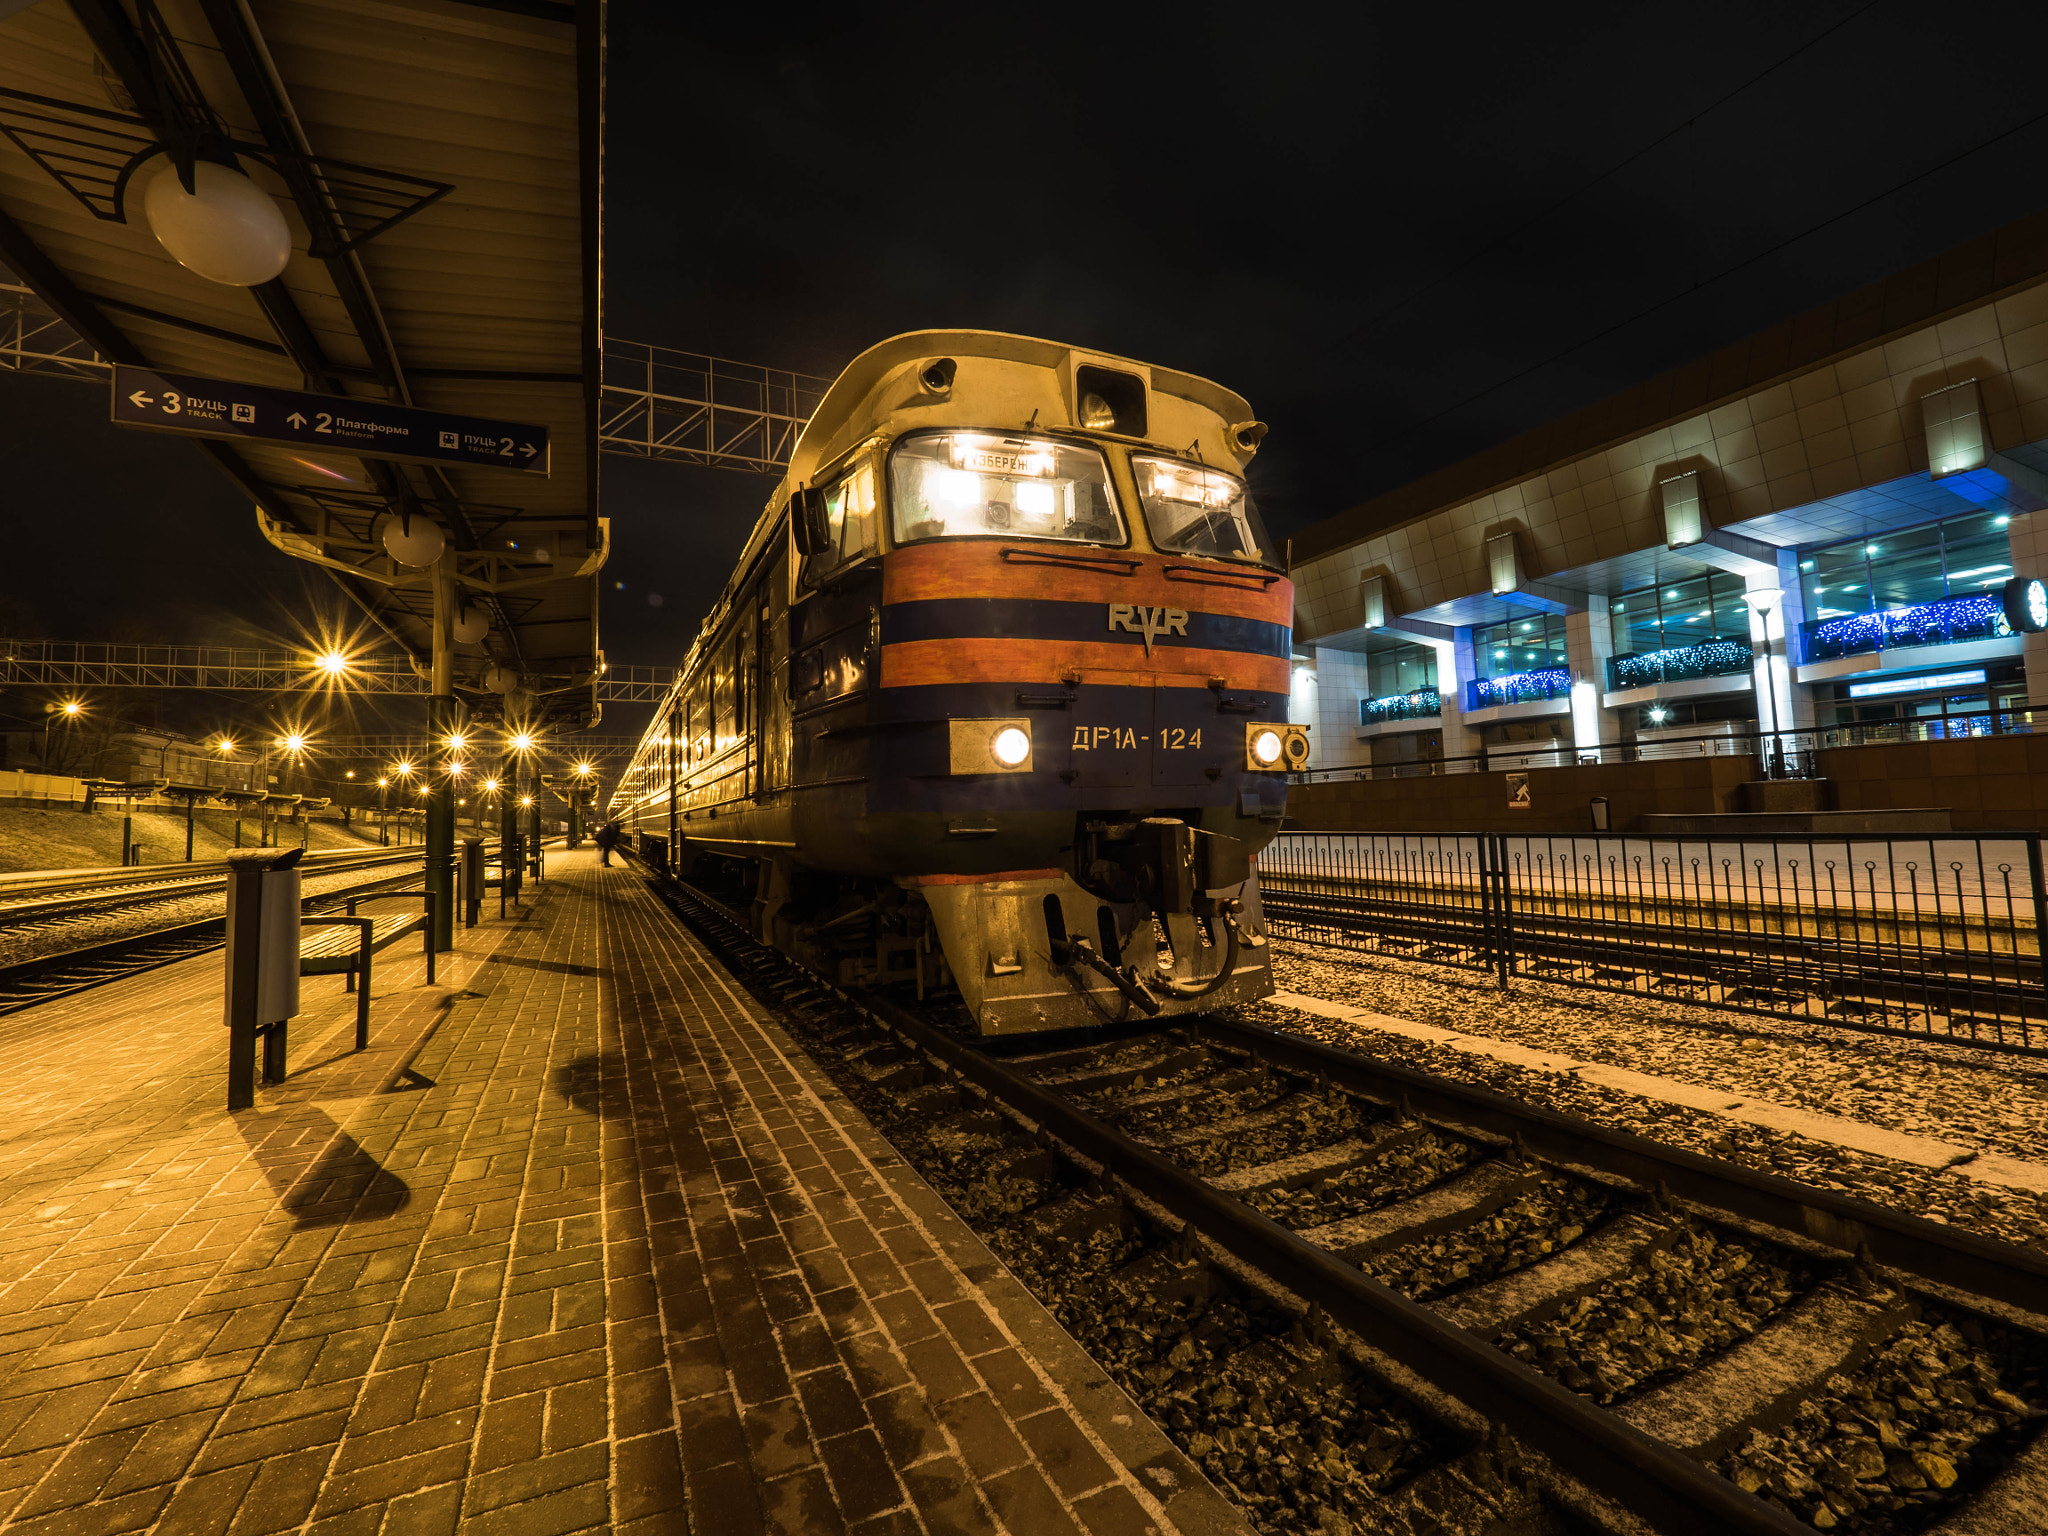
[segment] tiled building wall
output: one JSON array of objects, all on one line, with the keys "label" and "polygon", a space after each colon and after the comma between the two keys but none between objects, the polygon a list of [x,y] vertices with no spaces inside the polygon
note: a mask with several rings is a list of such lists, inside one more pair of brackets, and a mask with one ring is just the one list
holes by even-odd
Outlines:
[{"label": "tiled building wall", "polygon": [[1392,611],[1408,613],[1489,589],[1485,538],[1519,526],[1532,579],[1665,543],[1656,480],[1691,469],[1702,470],[1710,519],[1723,526],[1915,473],[1927,467],[1920,398],[1936,389],[1976,377],[1994,448],[2007,448],[2048,436],[2048,280],[1792,377],[1309,562],[1296,569],[1301,632],[1306,637],[1354,628],[1362,622],[1358,589],[1361,574],[1381,568],[1392,574]]},{"label": "tiled building wall", "polygon": [[1312,764],[1317,767],[1341,767],[1369,762],[1368,745],[1357,740],[1360,702],[1370,691],[1364,654],[1319,648],[1315,653],[1314,712],[1300,721],[1312,725]]}]

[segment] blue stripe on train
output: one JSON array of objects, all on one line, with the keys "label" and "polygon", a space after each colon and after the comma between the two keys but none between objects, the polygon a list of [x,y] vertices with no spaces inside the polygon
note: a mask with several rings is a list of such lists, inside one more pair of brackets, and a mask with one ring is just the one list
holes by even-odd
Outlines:
[{"label": "blue stripe on train", "polygon": [[[1244,768],[1245,725],[1285,721],[1288,700],[1285,694],[1243,691],[1223,695],[1201,688],[1146,688],[1085,683],[1071,692],[1058,686],[979,683],[880,689],[877,722],[868,728],[869,812],[910,811],[1133,809],[1231,804],[1245,788],[1278,805],[1285,794],[1285,781],[1276,775],[1249,773]],[[1022,718],[1030,722],[1034,771],[1025,775],[950,775],[948,718]]]},{"label": "blue stripe on train", "polygon": [[[1067,602],[1051,600],[973,597],[930,599],[884,605],[881,616],[882,644],[967,638],[1005,638],[1109,642],[1143,646],[1143,634],[1108,628],[1109,605],[1101,602]],[[1185,636],[1154,631],[1153,647],[1180,645],[1282,657],[1290,655],[1289,627],[1255,619],[1189,611]]]}]

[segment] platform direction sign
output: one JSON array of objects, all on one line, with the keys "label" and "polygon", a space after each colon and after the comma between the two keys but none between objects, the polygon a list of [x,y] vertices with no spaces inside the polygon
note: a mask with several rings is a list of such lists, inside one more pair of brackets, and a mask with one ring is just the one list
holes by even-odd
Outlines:
[{"label": "platform direction sign", "polygon": [[403,461],[516,469],[545,476],[549,473],[549,436],[547,427],[456,415],[352,398],[328,396],[116,364],[113,375],[111,417],[114,424],[192,435],[295,446],[304,449]]}]

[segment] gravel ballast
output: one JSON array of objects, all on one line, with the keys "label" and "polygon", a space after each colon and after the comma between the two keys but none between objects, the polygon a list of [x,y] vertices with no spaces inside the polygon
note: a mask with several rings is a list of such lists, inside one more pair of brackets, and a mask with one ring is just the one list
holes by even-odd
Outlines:
[{"label": "gravel ballast", "polygon": [[[1504,993],[1489,976],[1414,961],[1320,956],[1276,944],[1275,978],[1282,989],[1472,1035],[1765,1099],[1981,1150],[2048,1163],[2048,1061],[1949,1044],[1851,1032],[1516,978]],[[1538,1070],[1266,1003],[1239,1010],[1246,1020],[1505,1094],[1619,1129],[2033,1248],[2048,1249],[2048,1196],[2001,1187],[1585,1082],[1566,1073]]]},{"label": "gravel ballast", "polygon": [[[0,965],[10,965],[222,916],[225,910],[225,888],[98,912],[82,913],[59,920],[0,928]],[[303,875],[302,895],[312,897],[376,881],[382,872],[373,868],[328,871],[310,870]],[[379,851],[374,844],[346,851],[370,853]],[[394,865],[388,874],[403,872]]]}]

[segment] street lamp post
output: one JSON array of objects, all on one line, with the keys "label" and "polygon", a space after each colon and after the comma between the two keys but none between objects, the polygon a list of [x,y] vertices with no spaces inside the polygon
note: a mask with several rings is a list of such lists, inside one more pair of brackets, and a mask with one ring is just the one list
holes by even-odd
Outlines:
[{"label": "street lamp post", "polygon": [[582,814],[583,802],[591,787],[592,764],[586,761],[579,761],[573,767],[575,779],[570,798],[570,812],[568,838],[568,846],[573,849],[579,847],[582,839]]},{"label": "street lamp post", "polygon": [[[409,787],[411,778],[415,771],[413,763],[409,760],[401,759],[393,765],[392,772],[401,782],[401,799],[405,788]],[[404,846],[405,822],[402,815],[400,822],[400,846]]]},{"label": "street lamp post", "polygon": [[53,722],[61,717],[69,727],[83,713],[83,707],[77,700],[67,700],[60,703],[45,703],[45,722],[41,759],[41,770],[46,776],[49,771],[50,730]]},{"label": "street lamp post", "polygon": [[1766,763],[1766,777],[1772,779],[1784,777],[1784,756],[1776,694],[1774,650],[1771,638],[1770,615],[1782,600],[1783,592],[1777,589],[1758,589],[1747,594],[1748,603],[1757,615],[1763,642],[1763,680],[1768,698],[1771,727],[1771,751]]}]

